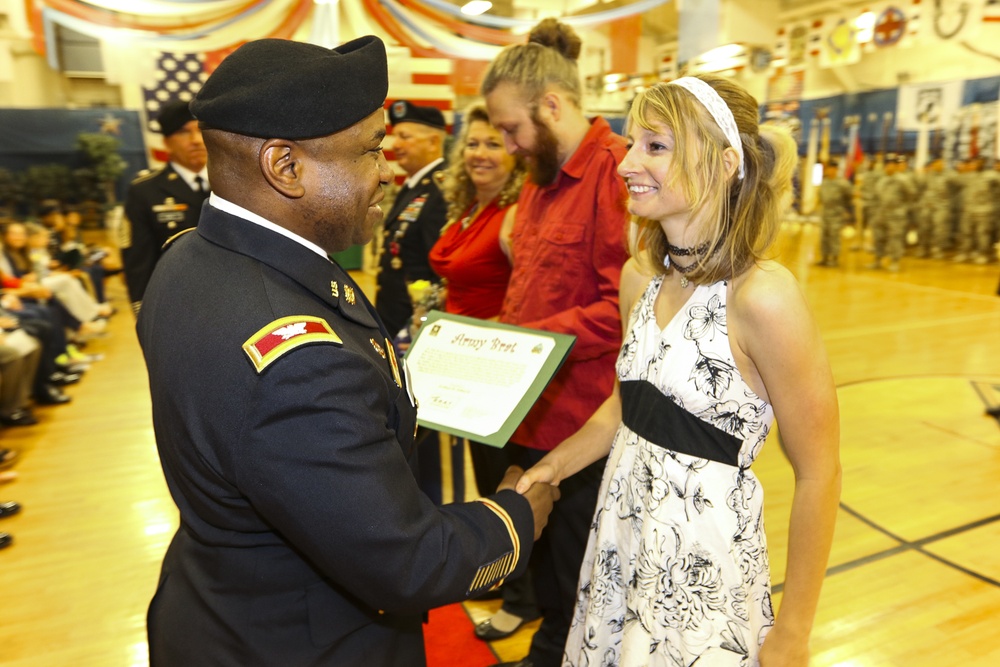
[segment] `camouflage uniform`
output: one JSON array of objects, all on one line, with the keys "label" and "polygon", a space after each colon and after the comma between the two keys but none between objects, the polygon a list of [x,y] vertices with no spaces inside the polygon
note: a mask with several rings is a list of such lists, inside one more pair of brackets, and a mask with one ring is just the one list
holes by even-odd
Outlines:
[{"label": "camouflage uniform", "polygon": [[942,171],[930,171],[925,175],[918,215],[918,252],[920,257],[929,254],[936,258],[942,257],[944,251],[950,249],[955,226],[955,203],[961,188],[958,175],[954,170],[946,169]]},{"label": "camouflage uniform", "polygon": [[821,203],[821,242],[822,264],[829,266],[836,266],[841,244],[841,235],[844,225],[848,223],[852,217],[853,201],[853,193],[851,185],[847,180],[839,177],[823,179],[819,189],[819,199]]},{"label": "camouflage uniform", "polygon": [[857,246],[861,245],[864,237],[863,230],[865,226],[871,231],[875,226],[879,211],[879,204],[877,188],[878,182],[884,175],[881,169],[874,167],[860,175],[860,185],[859,189],[862,211],[862,225],[857,238]]},{"label": "camouflage uniform", "polygon": [[966,261],[974,257],[980,261],[987,261],[993,254],[992,244],[996,226],[997,198],[1000,194],[1000,174],[990,169],[982,171],[972,171],[965,174],[964,185],[962,192],[962,211],[957,238],[957,253],[954,259],[957,262]]},{"label": "camouflage uniform", "polygon": [[910,217],[910,207],[916,197],[916,184],[910,173],[898,172],[880,179],[877,187],[880,210],[873,228],[873,237],[876,268],[883,256],[888,256],[891,262],[889,269],[898,270],[898,263],[904,253],[905,236]]}]

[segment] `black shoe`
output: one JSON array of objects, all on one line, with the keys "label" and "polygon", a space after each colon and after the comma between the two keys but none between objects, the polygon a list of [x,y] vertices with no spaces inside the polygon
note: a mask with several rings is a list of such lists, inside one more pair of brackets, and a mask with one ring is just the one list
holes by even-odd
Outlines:
[{"label": "black shoe", "polygon": [[494,641],[508,637],[515,633],[526,623],[536,619],[537,617],[531,618],[522,618],[516,627],[509,631],[503,631],[499,630],[492,625],[492,618],[486,620],[478,624],[474,629],[474,633],[477,638],[486,641]]},{"label": "black shoe", "polygon": [[20,513],[21,507],[19,503],[12,501],[7,501],[9,502],[0,503],[0,518],[5,518]]},{"label": "black shoe", "polygon": [[7,533],[0,533],[0,549],[6,548],[6,547],[10,546],[13,540],[11,535]]},{"label": "black shoe", "polygon": [[52,385],[59,386],[65,386],[77,383],[82,377],[82,375],[75,373],[69,373],[58,371],[49,376],[49,381]]},{"label": "black shoe", "polygon": [[22,409],[5,416],[0,415],[0,424],[7,426],[23,426],[34,425],[38,423],[37,420],[31,412],[26,409]]},{"label": "black shoe", "polygon": [[64,404],[69,402],[73,399],[58,388],[58,387],[47,385],[42,391],[34,396],[34,400],[37,405],[55,405]]}]

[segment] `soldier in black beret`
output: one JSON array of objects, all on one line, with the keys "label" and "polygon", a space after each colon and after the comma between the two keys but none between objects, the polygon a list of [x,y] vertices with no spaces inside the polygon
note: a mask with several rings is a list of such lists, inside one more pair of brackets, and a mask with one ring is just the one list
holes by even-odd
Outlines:
[{"label": "soldier in black beret", "polygon": [[188,102],[176,101],[164,105],[156,119],[170,157],[168,163],[160,169],[141,175],[132,182],[126,197],[121,239],[123,267],[130,300],[134,312],[138,314],[146,288],[160,255],[164,244],[171,236],[196,225],[202,204],[208,195],[207,153],[198,124],[191,113]]},{"label": "soldier in black beret", "polygon": [[329,255],[369,240],[382,215],[379,205],[392,174],[382,153],[387,70],[384,43],[369,35],[332,49],[284,40],[250,41],[225,59],[190,106],[205,132],[213,190],[196,228],[172,241],[151,281],[136,325],[149,373],[156,441],[169,489],[180,510],[180,526],[164,558],[160,582],[148,614],[150,666],[424,666],[422,622],[425,610],[479,593],[522,571],[558,492],[550,486],[523,497],[512,490],[519,471],[512,468],[498,493],[476,502],[438,507],[419,491],[411,466],[416,413],[404,367],[393,351],[389,333],[357,284]]},{"label": "soldier in black beret", "polygon": [[393,149],[397,163],[406,173],[407,179],[398,193],[385,219],[377,283],[376,308],[390,332],[395,335],[408,323],[413,311],[407,285],[417,280],[440,281],[429,265],[428,254],[440,236],[441,230],[447,219],[447,205],[434,177],[445,166],[443,154],[446,131],[445,119],[440,110],[427,106],[420,106],[400,99],[389,106],[389,119],[392,126]]}]

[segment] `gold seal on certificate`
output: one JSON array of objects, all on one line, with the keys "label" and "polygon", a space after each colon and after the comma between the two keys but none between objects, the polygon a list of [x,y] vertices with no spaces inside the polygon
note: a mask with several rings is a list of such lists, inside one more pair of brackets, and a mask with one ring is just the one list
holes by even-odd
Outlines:
[{"label": "gold seal on certificate", "polygon": [[563,362],[575,341],[574,336],[530,329],[439,312],[431,311],[406,355],[408,368],[418,406],[418,422],[424,426],[499,447],[504,445]]}]

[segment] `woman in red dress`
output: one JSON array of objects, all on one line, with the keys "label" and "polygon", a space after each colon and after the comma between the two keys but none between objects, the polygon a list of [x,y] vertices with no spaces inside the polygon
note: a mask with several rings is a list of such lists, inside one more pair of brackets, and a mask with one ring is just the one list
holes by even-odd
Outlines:
[{"label": "woman in red dress", "polygon": [[511,270],[505,238],[509,236],[525,171],[517,159],[506,152],[501,135],[490,123],[483,104],[474,104],[465,113],[461,134],[454,144],[449,167],[443,171],[441,187],[448,204],[448,222],[442,231],[442,235],[429,254],[430,267],[447,283],[446,312],[484,319],[494,319],[499,315]]}]

